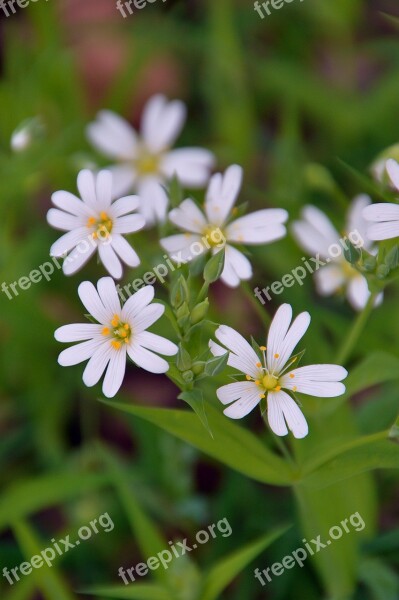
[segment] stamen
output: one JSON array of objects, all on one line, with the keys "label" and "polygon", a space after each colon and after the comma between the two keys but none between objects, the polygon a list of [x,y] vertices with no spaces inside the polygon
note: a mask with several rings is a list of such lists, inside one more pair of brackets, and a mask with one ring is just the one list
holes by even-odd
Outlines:
[{"label": "stamen", "polygon": [[108,216],[106,212],[105,211],[101,211],[103,212],[100,212],[100,216],[101,220],[105,221],[106,220],[108,219]]},{"label": "stamen", "polygon": [[279,385],[275,387],[275,391],[280,391],[281,390],[281,386]]},{"label": "stamen", "polygon": [[264,393],[263,395],[260,396],[260,399],[264,399],[266,397]]},{"label": "stamen", "polygon": [[111,323],[113,327],[117,327],[119,323],[119,317],[118,315],[114,315],[113,319],[112,319]]},{"label": "stamen", "polygon": [[297,391],[297,387],[295,386],[293,386],[293,391],[296,392]]},{"label": "stamen", "polygon": [[267,350],[268,349],[264,346],[260,346],[260,350],[263,352]]},{"label": "stamen", "polygon": [[246,375],[246,380],[248,381],[252,380],[251,376],[250,375]]},{"label": "stamen", "polygon": [[260,385],[260,381],[259,380],[255,380],[255,383],[258,387]]},{"label": "stamen", "polygon": [[116,340],[112,340],[111,343],[111,344],[116,350],[120,349],[121,345],[121,343],[120,342]]},{"label": "stamen", "polygon": [[87,222],[86,226],[89,228],[95,224],[96,223],[96,219],[94,217],[90,217]]},{"label": "stamen", "polygon": [[291,378],[294,378],[295,376],[296,375],[292,373],[288,376]]},{"label": "stamen", "polygon": [[274,353],[274,358],[278,359],[280,356],[280,355],[276,353],[275,355]]},{"label": "stamen", "polygon": [[260,362],[257,362],[256,365],[259,369],[262,365]]},{"label": "stamen", "polygon": [[108,327],[104,327],[102,331],[102,335],[107,336],[110,334],[110,329]]}]

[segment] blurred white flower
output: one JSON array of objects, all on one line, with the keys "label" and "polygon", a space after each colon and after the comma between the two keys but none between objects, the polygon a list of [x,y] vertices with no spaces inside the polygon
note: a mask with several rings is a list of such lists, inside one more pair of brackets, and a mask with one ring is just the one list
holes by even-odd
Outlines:
[{"label": "blurred white flower", "polygon": [[127,121],[111,111],[105,110],[98,113],[97,120],[89,125],[87,129],[88,138],[95,148],[109,158],[115,160],[118,164],[109,168],[114,174],[116,195],[124,194],[134,189],[140,197],[140,211],[145,218],[147,225],[164,221],[167,213],[168,199],[164,190],[159,184],[169,181],[175,174],[183,185],[192,188],[205,187],[214,163],[214,156],[210,151],[200,148],[188,148],[170,149],[181,131],[186,118],[186,106],[180,101],[169,102],[163,95],[155,95],[148,102],[144,108],[139,135]]},{"label": "blurred white flower", "polygon": [[105,397],[114,397],[122,384],[125,373],[127,356],[140,367],[152,373],[165,373],[169,368],[169,363],[154,352],[172,357],[178,350],[176,345],[163,337],[146,331],[152,325],[161,317],[165,309],[163,305],[151,303],[154,297],[154,288],[148,285],[132,295],[122,308],[114,281],[109,276],[99,279],[96,287],[89,281],[82,282],[78,289],[79,296],[86,309],[99,324],[86,323],[65,325],[55,331],[56,340],[62,342],[81,342],[61,352],[58,359],[59,364],[63,366],[72,366],[88,360],[83,376],[83,382],[89,387],[96,385],[106,370],[102,388]]},{"label": "blurred white flower", "polygon": [[387,148],[381,153],[379,155],[371,165],[371,171],[374,178],[378,182],[392,186],[392,184],[386,168],[388,160],[392,159],[399,160],[399,144],[396,144]]},{"label": "blurred white flower", "polygon": [[250,344],[235,330],[223,324],[216,331],[215,336],[224,347],[211,340],[209,345],[214,356],[221,356],[226,353],[226,347],[229,353],[228,364],[246,375],[246,381],[230,383],[217,389],[217,396],[224,405],[230,405],[223,413],[233,419],[243,418],[253,410],[262,400],[266,399],[268,421],[271,429],[277,436],[285,436],[290,429],[296,438],[304,438],[308,432],[308,426],[305,418],[295,400],[285,390],[293,393],[298,392],[317,397],[334,397],[342,395],[345,391],[345,386],[341,382],[347,375],[346,369],[341,366],[330,364],[323,364],[292,368],[298,357],[292,357],[293,351],[307,330],[310,323],[310,315],[306,312],[301,313],[292,323],[292,307],[288,304],[284,304],[277,310],[270,327],[267,339],[267,346],[259,347],[263,355],[262,361]]},{"label": "blurred white flower", "polygon": [[[328,296],[345,289],[347,299],[355,310],[362,310],[367,303],[370,294],[366,278],[346,261],[343,251],[337,256],[333,256],[330,251],[331,246],[336,246],[342,238],[326,215],[316,207],[309,205],[303,208],[301,215],[302,219],[294,222],[292,226],[292,232],[299,245],[313,256],[319,255],[329,265],[321,266],[314,274],[316,289],[320,295]],[[371,199],[366,195],[359,195],[353,199],[347,214],[346,234],[352,238],[356,235],[358,243],[368,252],[374,254],[376,250],[366,236],[367,223],[362,215],[364,208],[371,204]],[[377,296],[376,305],[382,303],[383,295]]]},{"label": "blurred white flower", "polygon": [[12,134],[10,142],[11,149],[16,153],[24,152],[26,150],[31,146],[34,141],[44,134],[45,128],[43,123],[40,117],[33,117],[25,120],[16,128]]},{"label": "blurred white flower", "polygon": [[121,260],[129,266],[134,268],[141,263],[137,254],[122,235],[135,232],[143,228],[145,224],[144,218],[140,215],[131,213],[138,208],[139,202],[137,196],[127,196],[112,202],[112,174],[108,171],[100,171],[96,176],[88,170],[83,170],[78,175],[77,184],[81,199],[66,191],[55,192],[52,196],[52,202],[57,208],[50,209],[47,214],[47,219],[50,225],[57,229],[68,232],[57,240],[50,249],[50,256],[61,257],[68,253],[63,264],[63,270],[66,275],[70,275],[81,269],[94,253],[98,249],[99,256],[107,271],[115,278],[121,278],[123,273]]},{"label": "blurred white flower", "polygon": [[[392,203],[382,203],[369,206],[363,210],[363,218],[367,221],[372,223],[367,229],[366,234],[370,240],[379,241],[399,237],[399,205]],[[399,192],[399,163],[392,159],[386,162],[386,170],[394,188]]]},{"label": "blurred white flower", "polygon": [[[288,212],[282,209],[263,209],[237,219],[228,223],[234,212],[234,205],[242,185],[243,169],[236,164],[227,169],[224,175],[218,173],[212,176],[207,190],[205,204],[205,215],[191,199],[186,199],[180,206],[169,213],[169,219],[180,229],[188,233],[174,235],[161,240],[162,247],[173,257],[173,253],[181,253],[182,258],[185,262],[192,259],[192,247],[197,241],[200,245],[204,235],[212,246],[212,240],[218,240],[213,244],[212,251],[213,255],[225,248],[225,264],[221,278],[229,287],[237,287],[241,280],[249,280],[252,275],[252,268],[250,263],[243,253],[236,249],[231,243],[256,245],[269,243],[280,239],[286,235],[286,228],[284,224],[288,218]],[[217,232],[222,233],[225,239],[224,245],[220,243],[220,236],[213,235]],[[207,251],[206,245],[202,244],[202,251]]]}]

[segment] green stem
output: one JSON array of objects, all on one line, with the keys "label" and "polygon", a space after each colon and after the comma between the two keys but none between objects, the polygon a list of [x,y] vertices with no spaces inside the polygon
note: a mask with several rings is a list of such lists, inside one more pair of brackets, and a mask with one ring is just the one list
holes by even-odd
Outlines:
[{"label": "green stem", "polygon": [[348,361],[357,342],[365,326],[374,306],[375,301],[377,294],[373,292],[370,296],[366,305],[357,317],[349,334],[338,352],[336,362],[343,365]]}]

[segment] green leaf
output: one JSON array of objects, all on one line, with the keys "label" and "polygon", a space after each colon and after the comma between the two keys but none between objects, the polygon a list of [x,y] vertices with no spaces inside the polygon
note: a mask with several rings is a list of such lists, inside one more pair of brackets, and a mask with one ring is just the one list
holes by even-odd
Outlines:
[{"label": "green leaf", "polygon": [[[139,545],[143,557],[147,557],[154,556],[169,546],[167,542],[152,522],[143,511],[134,496],[133,490],[128,486],[126,475],[120,467],[114,457],[105,448],[101,448],[100,451],[109,470],[110,475],[120,500],[126,512],[130,525]],[[169,573],[163,569],[158,569],[154,571],[154,575],[162,582],[169,581]]]},{"label": "green leaf", "polygon": [[397,574],[387,565],[375,558],[368,558],[363,560],[359,568],[359,577],[360,579],[370,591],[372,600],[396,600],[399,596],[399,579]]},{"label": "green leaf", "polygon": [[206,375],[212,377],[217,375],[223,371],[226,368],[229,355],[227,351],[226,353],[219,357],[214,358],[209,360],[206,364],[204,372]]},{"label": "green leaf", "polygon": [[378,351],[369,355],[357,366],[351,370],[345,382],[347,390],[346,395],[352,395],[375,385],[388,381],[399,379],[399,358],[382,351]]},{"label": "green leaf", "polygon": [[255,558],[288,530],[290,526],[284,526],[276,529],[255,541],[250,543],[226,557],[216,564],[205,577],[203,590],[200,596],[200,600],[217,600],[220,594]]},{"label": "green leaf", "polygon": [[382,439],[382,435],[388,438],[388,431],[381,434],[374,434],[369,436],[365,436],[347,444],[333,452],[334,456],[326,460],[321,457],[319,458],[317,468],[311,468],[309,474],[304,476],[303,481],[304,484],[311,487],[320,488],[331,485],[333,483],[353,477],[358,474],[366,472],[374,469],[395,469],[399,468],[399,444],[393,442],[386,439]]},{"label": "green leaf", "polygon": [[79,590],[79,594],[86,594],[95,596],[106,597],[112,599],[129,600],[174,600],[171,594],[165,589],[157,585],[151,584],[137,584],[135,582],[128,586],[126,585],[116,586],[86,588],[83,590]]},{"label": "green leaf", "polygon": [[[70,593],[68,585],[61,578],[55,565],[50,567],[45,564],[41,568],[33,570],[30,576],[35,578],[37,586],[40,590],[45,600],[53,600],[57,597],[57,600],[75,600],[73,595]],[[24,556],[27,561],[31,560],[32,556],[40,555],[43,549],[44,545],[38,538],[32,528],[25,521],[18,521],[13,526],[13,530]]]},{"label": "green leaf", "polygon": [[210,260],[207,263],[204,270],[204,280],[208,283],[212,283],[218,280],[223,272],[225,260],[225,250],[223,249],[212,256]]},{"label": "green leaf", "polygon": [[344,256],[347,262],[351,264],[352,265],[356,264],[359,260],[361,256],[361,251],[357,248],[349,241],[346,242],[347,246],[344,250]]},{"label": "green leaf", "polygon": [[206,412],[205,410],[203,394],[202,390],[196,389],[192,389],[194,390],[185,391],[180,394],[178,398],[186,402],[195,412],[208,432],[211,437],[213,438],[212,432],[210,428]]},{"label": "green leaf", "polygon": [[235,424],[221,414],[212,405],[207,405],[207,413],[210,427],[214,436],[214,440],[210,440],[204,433],[202,425],[196,416],[189,412],[180,410],[158,409],[148,408],[125,404],[109,402],[102,400],[105,404],[146,420],[172,434],[239,472],[260,482],[281,485],[290,485],[296,476],[286,462],[266,448],[257,437],[242,427]]},{"label": "green leaf", "polygon": [[109,484],[109,479],[106,475],[86,473],[63,472],[43,476],[17,483],[4,492],[0,505],[0,531],[15,521],[48,507],[71,499]]},{"label": "green leaf", "polygon": [[178,178],[175,174],[170,181],[168,193],[170,201],[171,207],[174,208],[178,206],[182,203],[184,196],[182,187]]}]

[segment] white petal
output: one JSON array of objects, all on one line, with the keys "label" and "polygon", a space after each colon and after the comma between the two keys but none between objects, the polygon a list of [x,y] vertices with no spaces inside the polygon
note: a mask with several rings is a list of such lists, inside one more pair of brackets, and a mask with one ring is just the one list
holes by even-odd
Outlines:
[{"label": "white petal", "polygon": [[207,249],[201,241],[201,237],[198,235],[186,233],[187,234],[179,234],[160,239],[161,246],[168,252],[172,259],[178,262],[187,262],[198,256],[198,254],[194,254],[192,250],[194,244],[202,246],[203,250],[206,251]]},{"label": "white petal", "polygon": [[127,121],[111,111],[105,110],[98,113],[96,121],[90,124],[87,128],[87,136],[91,143],[101,152],[110,158],[119,159],[132,159],[135,155],[137,144],[137,137],[135,131]]},{"label": "white petal", "polygon": [[248,244],[259,244],[268,243],[280,239],[286,235],[286,228],[283,224],[288,218],[288,212],[282,209],[264,209],[250,214],[240,218],[228,225],[226,229],[226,236],[229,241]]},{"label": "white petal", "polygon": [[181,203],[179,207],[172,210],[169,214],[169,220],[181,229],[193,233],[202,233],[207,226],[207,222],[203,213],[197,206],[194,201],[190,199],[186,199]]},{"label": "white petal", "polygon": [[153,299],[155,291],[153,286],[145,286],[139,290],[131,296],[129,298],[124,305],[122,311],[122,318],[131,324],[133,318],[137,315],[141,313],[144,308],[148,306]]},{"label": "white petal", "polygon": [[120,279],[123,273],[122,266],[120,260],[111,246],[103,243],[98,245],[99,256],[102,262],[106,269],[114,279]]},{"label": "white petal", "polygon": [[70,231],[62,236],[55,242],[53,244],[50,249],[50,255],[53,256],[59,257],[64,255],[81,242],[87,239],[88,235],[87,228],[85,227],[80,227],[71,231]]},{"label": "white petal", "polygon": [[133,330],[136,334],[140,333],[148,328],[152,325],[164,314],[165,308],[163,305],[154,303],[142,309],[140,313],[135,315],[129,319]]},{"label": "white petal", "polygon": [[87,387],[91,387],[97,384],[104,372],[114,350],[109,340],[105,340],[96,350],[88,362],[83,373],[83,382]]},{"label": "white petal", "polygon": [[319,254],[324,258],[328,258],[330,254],[329,249],[330,246],[339,242],[341,236],[338,233],[326,215],[314,206],[308,205],[302,211],[302,220],[293,222],[292,231],[295,238],[299,245],[311,254]]},{"label": "white petal", "polygon": [[122,197],[113,202],[110,209],[110,217],[115,218],[123,216],[134,211],[139,207],[140,201],[139,197],[136,195],[131,195]]},{"label": "white petal", "polygon": [[[233,419],[240,419],[246,416],[259,404],[260,400],[260,396],[259,391],[253,383],[251,388],[240,398],[223,411],[226,416]],[[224,388],[219,388],[218,392]]]},{"label": "white petal", "polygon": [[170,179],[175,175],[177,176],[183,186],[191,188],[200,188],[205,186],[209,179],[210,173],[215,161],[214,156],[210,151],[199,148],[181,148],[170,152],[165,155],[161,162],[160,168],[165,178]]},{"label": "white petal", "polygon": [[97,339],[92,339],[73,346],[61,352],[58,358],[58,363],[62,366],[71,366],[76,365],[90,358],[101,344],[103,340]]},{"label": "white petal", "polygon": [[69,324],[61,327],[56,330],[54,334],[55,339],[60,342],[74,342],[86,340],[97,337],[101,336],[102,325],[92,324],[80,323],[78,324]]},{"label": "white petal", "polygon": [[81,300],[87,311],[101,324],[107,324],[113,318],[113,314],[109,313],[104,306],[94,285],[88,281],[83,281],[78,288],[78,293]]},{"label": "white petal", "polygon": [[221,403],[225,405],[230,404],[235,401],[247,396],[256,393],[259,402],[261,393],[256,385],[253,381],[241,381],[228,384],[218,388],[217,392],[217,396]]},{"label": "white petal", "polygon": [[389,159],[386,163],[385,168],[394,186],[398,191],[399,189],[399,165],[395,160],[391,159]]},{"label": "white petal", "polygon": [[98,280],[97,287],[98,293],[102,303],[104,306],[108,314],[111,315],[111,320],[114,315],[120,315],[121,311],[121,306],[119,297],[116,288],[114,281],[111,277],[104,277]]},{"label": "white petal", "polygon": [[92,216],[92,210],[81,200],[74,195],[66,191],[58,191],[53,193],[51,197],[53,203],[56,207],[73,215],[87,218]]},{"label": "white petal", "polygon": [[186,117],[186,107],[182,102],[178,101],[168,102],[164,95],[156,95],[151,98],[146,105],[143,112],[141,129],[143,139],[148,149],[153,152],[159,152],[172,145],[180,133]]},{"label": "white petal", "polygon": [[[335,397],[341,395],[345,392],[345,385],[339,382],[345,379],[348,373],[346,369],[338,365],[324,364],[318,365],[311,365],[294,369],[283,376],[280,380],[282,387],[317,397]],[[294,374],[294,378],[289,376]]]},{"label": "white petal", "polygon": [[399,237],[399,219],[396,221],[392,221],[374,224],[367,229],[367,236],[370,240],[379,241],[390,239],[394,238]]},{"label": "white petal", "polygon": [[86,217],[72,215],[63,211],[53,208],[48,211],[47,216],[47,222],[53,227],[60,230],[65,231],[69,231],[84,226],[85,224]]},{"label": "white petal", "polygon": [[145,220],[141,215],[137,214],[132,214],[119,217],[115,220],[113,225],[112,234],[126,234],[133,233],[137,231],[142,229],[145,225]]},{"label": "white petal", "polygon": [[120,349],[111,353],[110,359],[104,379],[102,389],[105,396],[109,398],[114,397],[121,387],[124,378],[126,367],[126,347],[122,346]]},{"label": "white petal", "polygon": [[77,184],[80,195],[82,199],[87,205],[93,209],[97,209],[98,208],[96,195],[95,178],[94,174],[88,169],[85,169],[79,172],[77,180]]},{"label": "white petal", "polygon": [[399,205],[391,203],[382,203],[378,204],[374,204],[365,208],[363,212],[363,216],[367,221],[382,222],[399,221]]},{"label": "white petal", "polygon": [[160,354],[168,356],[172,356],[176,355],[178,351],[178,347],[172,342],[163,337],[147,331],[144,331],[135,336],[134,342],[147,349],[148,350],[154,351]]},{"label": "white petal", "polygon": [[236,201],[241,188],[243,175],[243,169],[238,165],[232,165],[225,171],[224,175],[217,174],[212,177],[206,195],[205,209],[209,222],[216,225],[221,225],[225,222],[233,207]]},{"label": "white petal", "polygon": [[137,344],[134,343],[127,348],[128,354],[133,361],[140,367],[152,373],[160,374],[168,371],[169,365],[167,361],[152,352],[149,351]]},{"label": "white petal", "polygon": [[208,343],[210,350],[213,355],[213,356],[218,357],[222,356],[226,354],[227,350],[212,340],[209,340],[209,343]]},{"label": "white petal", "polygon": [[352,201],[349,210],[347,220],[347,232],[348,234],[356,232],[360,235],[361,239],[355,244],[360,247],[364,246],[367,250],[371,245],[367,238],[366,232],[368,224],[363,215],[364,209],[371,204],[371,199],[367,194],[362,194],[355,197]]},{"label": "white petal", "polygon": [[133,166],[133,164],[128,163],[126,164],[108,166],[107,169],[112,173],[113,181],[112,198],[117,199],[132,191],[135,183],[137,175],[136,171]]},{"label": "white petal", "polygon": [[90,244],[87,240],[83,241],[68,254],[63,263],[63,270],[64,274],[68,276],[73,274],[77,272],[88,262],[92,255],[96,252],[97,248],[97,244]]},{"label": "white petal", "polygon": [[111,204],[112,196],[113,179],[111,171],[106,170],[102,170],[97,174],[96,181],[96,190],[97,206],[99,210],[108,210]]},{"label": "white petal", "polygon": [[252,269],[251,264],[247,258],[239,251],[230,245],[225,245],[225,264],[221,278],[225,283],[231,287],[237,287],[241,280],[249,280],[252,276]]},{"label": "white petal", "polygon": [[124,263],[131,267],[137,267],[140,263],[140,259],[135,251],[126,240],[122,236],[118,234],[112,235],[112,240],[111,244],[113,249]]},{"label": "white petal", "polygon": [[268,407],[268,419],[271,429],[278,435],[285,435],[288,433],[285,427],[283,428],[281,421],[281,412],[282,412],[287,425],[292,432],[295,438],[300,439],[304,438],[308,433],[308,426],[305,418],[295,401],[287,394],[283,391],[277,392],[269,392],[267,397]]},{"label": "white petal", "polygon": [[233,366],[245,374],[251,375],[253,377],[257,377],[259,373],[259,368],[255,366],[259,362],[259,358],[253,349],[243,336],[229,326],[223,325],[216,330],[215,335],[219,342],[225,346],[230,352],[228,363],[229,365]]},{"label": "white petal", "polygon": [[317,292],[323,296],[328,296],[334,293],[343,286],[346,280],[346,276],[342,267],[338,264],[330,264],[320,268],[317,272],[316,270],[314,274]]},{"label": "white petal", "polygon": [[366,305],[370,296],[370,292],[368,286],[366,278],[359,274],[351,279],[348,284],[347,291],[347,296],[348,300],[354,309],[359,311],[363,309]]},{"label": "white petal", "polygon": [[147,178],[140,182],[138,189],[140,203],[139,208],[140,214],[144,217],[147,227],[151,226],[158,222],[161,223],[165,222],[167,215],[167,211],[169,203],[169,199],[165,190],[156,178]]},{"label": "white petal", "polygon": [[[288,315],[293,312],[290,306],[290,310],[283,308],[290,305],[284,305],[279,308],[270,327],[267,348],[267,362],[269,370],[274,373],[279,373],[283,368],[292,354],[299,341],[305,334],[310,324],[310,316],[308,312],[304,312],[297,316],[282,339],[281,335],[286,329]],[[277,317],[276,329],[273,326],[274,322]]]}]

